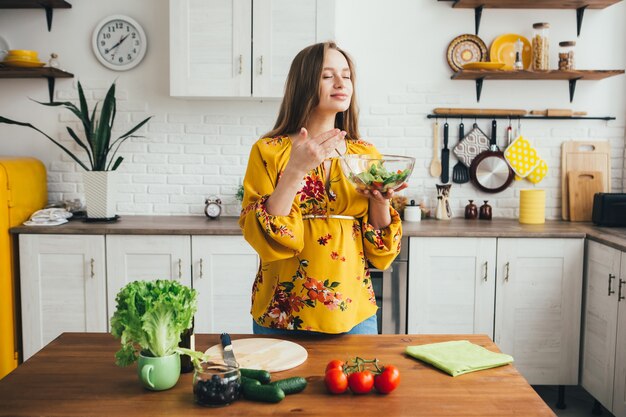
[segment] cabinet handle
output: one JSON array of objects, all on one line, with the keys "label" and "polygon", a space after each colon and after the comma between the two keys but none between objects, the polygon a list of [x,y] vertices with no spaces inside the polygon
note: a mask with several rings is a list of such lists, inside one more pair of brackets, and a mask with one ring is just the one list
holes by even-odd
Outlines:
[{"label": "cabinet handle", "polygon": [[626,299],[626,297],[624,296],[622,296],[622,285],[625,284],[626,284],[626,281],[625,281],[621,279],[619,280],[618,295],[618,302],[621,300]]},{"label": "cabinet handle", "polygon": [[178,278],[181,279],[182,279],[182,259],[179,258],[178,263]]},{"label": "cabinet handle", "polygon": [[484,264],[484,274],[483,279],[486,283],[488,279],[488,262],[487,260]]},{"label": "cabinet handle", "polygon": [[608,287],[608,293],[609,297],[610,295],[615,293],[615,291],[611,289],[612,285],[612,280],[615,279],[615,275],[611,274],[609,274]]},{"label": "cabinet handle", "polygon": [[505,265],[505,274],[504,281],[508,282],[509,280],[509,263],[508,261]]},{"label": "cabinet handle", "polygon": [[239,72],[238,70],[239,75],[241,75],[243,70],[243,56],[241,53],[239,56]]},{"label": "cabinet handle", "polygon": [[199,278],[202,278],[203,276],[203,258],[201,258],[200,261],[200,265]]},{"label": "cabinet handle", "polygon": [[263,75],[263,55],[261,55],[260,60],[260,64],[259,75]]},{"label": "cabinet handle", "polygon": [[92,257],[90,260],[90,267],[91,271],[90,274],[91,278],[94,278],[95,276],[94,267],[95,261]]}]

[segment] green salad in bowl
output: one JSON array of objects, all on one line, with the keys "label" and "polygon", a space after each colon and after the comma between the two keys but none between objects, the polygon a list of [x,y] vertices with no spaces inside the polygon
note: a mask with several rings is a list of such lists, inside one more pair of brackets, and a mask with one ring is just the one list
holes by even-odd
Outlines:
[{"label": "green salad in bowl", "polygon": [[390,190],[394,190],[407,180],[410,176],[414,167],[415,159],[411,157],[392,155],[379,155],[350,154],[343,156],[341,164],[343,173],[358,190],[378,191],[384,193]]}]

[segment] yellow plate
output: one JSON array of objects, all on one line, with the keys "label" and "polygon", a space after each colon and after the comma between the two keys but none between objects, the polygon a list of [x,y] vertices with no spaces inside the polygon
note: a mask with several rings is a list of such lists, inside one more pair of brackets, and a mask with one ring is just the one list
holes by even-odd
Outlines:
[{"label": "yellow plate", "polygon": [[513,66],[515,61],[515,43],[519,38],[523,44],[522,59],[524,69],[528,69],[530,67],[532,59],[532,48],[530,43],[527,38],[517,34],[505,34],[496,38],[492,43],[490,49],[490,57],[491,61],[505,63],[503,70],[514,70]]},{"label": "yellow plate", "polygon": [[3,65],[11,67],[42,67],[46,64],[43,62],[36,62],[28,60],[14,60],[6,61],[6,60],[2,62]]},{"label": "yellow plate", "polygon": [[4,59],[4,61],[25,61],[36,62],[40,62],[37,57],[33,57],[22,55],[7,55]]},{"label": "yellow plate", "polygon": [[497,70],[503,68],[506,64],[499,62],[469,62],[471,63],[464,64],[461,68],[468,70]]},{"label": "yellow plate", "polygon": [[31,50],[8,50],[7,52],[9,56],[19,55],[26,56],[30,56],[36,58],[38,54],[37,51]]}]

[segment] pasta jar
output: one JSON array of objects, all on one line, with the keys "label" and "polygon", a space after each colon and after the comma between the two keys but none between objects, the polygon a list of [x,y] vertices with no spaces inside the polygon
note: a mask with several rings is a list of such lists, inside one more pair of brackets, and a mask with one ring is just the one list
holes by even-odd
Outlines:
[{"label": "pasta jar", "polygon": [[559,43],[559,59],[558,64],[559,70],[574,70],[575,67],[574,62],[574,50],[576,43],[575,41],[563,41]]},{"label": "pasta jar", "polygon": [[532,66],[533,70],[542,71],[549,70],[549,30],[550,26],[549,23],[535,23],[533,26],[532,55]]}]

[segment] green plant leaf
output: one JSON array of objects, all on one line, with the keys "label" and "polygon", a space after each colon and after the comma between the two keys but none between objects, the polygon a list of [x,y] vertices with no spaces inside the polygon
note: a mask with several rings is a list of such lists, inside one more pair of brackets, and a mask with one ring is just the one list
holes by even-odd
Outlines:
[{"label": "green plant leaf", "polygon": [[90,164],[93,168],[93,162],[92,157],[90,151],[87,146],[83,143],[73,130],[68,126],[66,128],[70,135],[80,147],[84,149],[86,152],[90,162]]},{"label": "green plant leaf", "polygon": [[111,171],[115,171],[119,166],[123,160],[124,158],[120,156],[120,157],[117,158],[112,168],[111,167]]},{"label": "green plant leaf", "polygon": [[0,115],[0,123],[10,124],[23,126],[28,127],[32,129],[37,131],[47,137],[47,138],[58,146],[73,159],[82,167],[89,172],[89,168],[68,149],[60,143],[39,129],[29,123],[20,122],[5,118]]},{"label": "green plant leaf", "polygon": [[88,107],[82,86],[80,82],[78,82],[78,91],[79,95],[80,109],[82,117],[83,125],[85,131],[85,135],[89,138],[91,134],[91,120],[89,117],[89,111]]},{"label": "green plant leaf", "polygon": [[106,162],[109,145],[111,134],[111,121],[113,116],[115,105],[115,84],[112,84],[108,91],[103,104],[94,139],[94,143],[98,151],[98,156],[95,162],[94,170],[101,171],[106,170]]},{"label": "green plant leaf", "polygon": [[136,131],[139,129],[150,120],[153,116],[150,116],[142,121],[136,126],[118,138],[118,139],[122,139],[130,136]]}]

